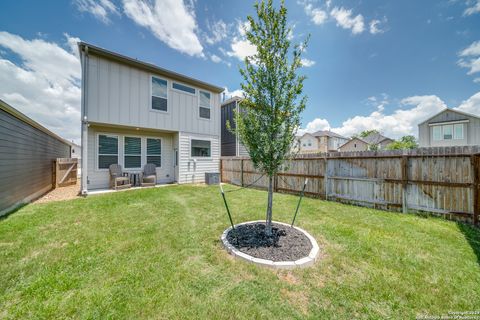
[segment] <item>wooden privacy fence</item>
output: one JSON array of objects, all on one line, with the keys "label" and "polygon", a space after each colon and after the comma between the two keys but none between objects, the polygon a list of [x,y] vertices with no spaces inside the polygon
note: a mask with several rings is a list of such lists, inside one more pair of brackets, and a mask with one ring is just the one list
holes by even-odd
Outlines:
[{"label": "wooden privacy fence", "polygon": [[[274,180],[274,192],[299,193],[306,178],[310,179],[305,194],[314,197],[387,210],[409,212],[422,211],[445,215],[446,218],[463,221],[478,225],[480,208],[480,147],[448,147],[444,148],[425,148],[403,151],[353,152],[301,155],[287,162],[285,168],[278,173]],[[268,188],[268,179],[256,170],[248,157],[221,157],[221,181],[237,185]]]},{"label": "wooden privacy fence", "polygon": [[53,186],[54,188],[67,186],[71,185],[75,185],[77,183],[77,179],[78,159],[76,158],[57,158],[53,163],[53,174],[54,176],[52,180],[54,185]]}]

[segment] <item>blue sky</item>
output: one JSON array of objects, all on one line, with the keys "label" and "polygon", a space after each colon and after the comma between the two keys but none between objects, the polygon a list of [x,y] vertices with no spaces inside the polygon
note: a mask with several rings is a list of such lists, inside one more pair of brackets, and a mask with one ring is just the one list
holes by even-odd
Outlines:
[{"label": "blue sky", "polygon": [[[292,32],[292,42],[298,42],[311,35],[310,45],[304,55],[305,65],[301,70],[308,78],[305,83],[305,94],[309,97],[307,107],[303,114],[302,132],[329,128],[348,136],[365,129],[377,129],[394,138],[407,134],[416,134],[416,124],[447,106],[480,115],[480,0],[392,1],[286,0]],[[253,14],[253,1],[195,1],[165,0],[161,1],[121,0],[26,1],[2,1],[0,13],[0,97],[54,131],[69,139],[79,140],[80,114],[80,70],[75,42],[81,40],[225,87],[228,94],[237,93],[242,79],[238,72],[242,57],[255,51],[245,40],[241,27],[249,14]]]}]

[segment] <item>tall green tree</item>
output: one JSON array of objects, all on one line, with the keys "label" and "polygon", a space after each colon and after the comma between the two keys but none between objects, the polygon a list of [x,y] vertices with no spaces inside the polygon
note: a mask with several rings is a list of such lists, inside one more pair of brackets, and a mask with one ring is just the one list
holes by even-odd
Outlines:
[{"label": "tall green tree", "polygon": [[300,125],[300,114],[305,109],[306,97],[302,93],[305,76],[298,74],[298,69],[302,66],[301,55],[307,45],[308,39],[302,43],[292,46],[290,39],[291,29],[287,24],[287,10],[282,0],[278,9],[274,8],[272,0],[262,1],[254,5],[257,17],[248,16],[248,24],[245,30],[247,40],[256,47],[256,54],[245,58],[244,65],[240,72],[244,79],[241,85],[245,98],[241,103],[242,112],[235,115],[236,129],[242,142],[247,149],[254,166],[268,177],[268,199],[266,213],[266,235],[272,235],[272,215],[273,183],[274,177],[286,160],[290,158],[296,130]]},{"label": "tall green tree", "polygon": [[399,140],[395,141],[387,145],[386,149],[389,150],[400,150],[413,149],[418,148],[418,144],[416,139],[415,137],[411,135],[406,135],[408,136],[404,136]]}]

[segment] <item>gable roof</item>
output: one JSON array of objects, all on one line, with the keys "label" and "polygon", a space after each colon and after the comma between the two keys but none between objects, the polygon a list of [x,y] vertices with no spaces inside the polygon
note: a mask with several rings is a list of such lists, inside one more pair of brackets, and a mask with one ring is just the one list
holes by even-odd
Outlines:
[{"label": "gable roof", "polygon": [[141,69],[179,81],[194,85],[200,88],[208,90],[216,93],[220,93],[224,91],[224,88],[178,73],[167,69],[162,68],[150,63],[145,62],[104,49],[85,42],[78,42],[78,46],[80,54],[83,52],[89,53],[111,60]]},{"label": "gable roof", "polygon": [[449,111],[450,112],[456,113],[464,116],[478,118],[476,119],[480,119],[480,117],[479,116],[453,109],[449,108],[446,108],[444,109],[430,117],[422,122],[418,124],[419,126],[423,124],[428,122],[441,114]]},{"label": "gable roof", "polygon": [[368,136],[364,137],[355,137],[358,139],[370,145],[374,144],[378,144],[386,140],[390,140],[393,141],[393,139],[391,139],[382,135],[379,133],[373,132],[375,133],[370,133]]},{"label": "gable roof", "polygon": [[348,138],[338,134],[332,131],[328,130],[321,130],[314,132],[312,135],[316,137],[324,137],[322,136],[334,137],[343,139],[347,139],[348,141]]}]

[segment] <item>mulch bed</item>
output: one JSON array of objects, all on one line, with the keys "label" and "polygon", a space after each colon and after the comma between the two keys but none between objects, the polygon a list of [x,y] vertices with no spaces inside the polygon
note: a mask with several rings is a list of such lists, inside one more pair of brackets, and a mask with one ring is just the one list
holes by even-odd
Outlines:
[{"label": "mulch bed", "polygon": [[247,224],[236,227],[234,232],[231,229],[227,235],[227,239],[231,245],[240,251],[251,256],[258,258],[275,261],[293,261],[308,256],[312,248],[310,241],[306,235],[294,228],[276,223],[272,223],[272,236],[268,237],[265,233],[265,222],[257,222],[255,223]]}]

